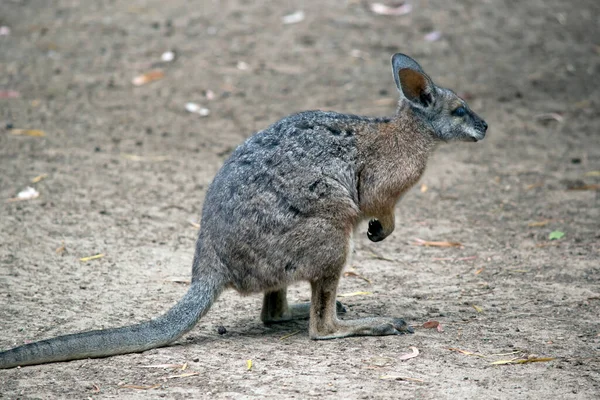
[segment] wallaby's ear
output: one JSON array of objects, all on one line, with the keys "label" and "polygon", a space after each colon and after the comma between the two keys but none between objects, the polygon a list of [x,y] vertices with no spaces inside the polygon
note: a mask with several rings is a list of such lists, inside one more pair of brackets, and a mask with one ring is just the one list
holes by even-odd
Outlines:
[{"label": "wallaby's ear", "polygon": [[435,92],[433,83],[417,62],[413,59],[401,53],[395,53],[392,58],[392,65],[395,82],[399,90],[407,100],[425,107],[429,106],[433,101],[433,97]]}]

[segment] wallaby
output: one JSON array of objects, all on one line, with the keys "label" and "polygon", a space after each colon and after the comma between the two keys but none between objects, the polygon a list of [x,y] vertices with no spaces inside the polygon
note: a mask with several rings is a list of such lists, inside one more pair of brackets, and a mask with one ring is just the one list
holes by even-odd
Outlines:
[{"label": "wallaby", "polygon": [[[136,325],[67,335],[20,346],[0,353],[0,368],[140,352],[169,344],[193,328],[225,288],[232,288],[241,293],[264,292],[261,319],[265,324],[309,317],[309,334],[311,339],[329,339],[363,335],[387,335],[412,333],[412,329],[401,319],[377,317],[341,321],[336,314],[343,309],[336,301],[337,285],[350,252],[353,233],[359,222],[369,219],[367,237],[375,242],[385,239],[394,229],[394,208],[401,196],[415,184],[424,172],[428,157],[437,143],[453,140],[476,141],[484,138],[488,125],[478,116],[453,91],[436,86],[415,60],[399,52],[392,57],[393,74],[400,97],[397,113],[391,118],[374,118],[320,111],[309,111],[288,116],[249,138],[233,152],[217,174],[207,192],[193,262],[191,286],[182,299],[161,317]],[[286,286],[294,281],[309,281],[311,286],[311,303],[287,305]]]}]

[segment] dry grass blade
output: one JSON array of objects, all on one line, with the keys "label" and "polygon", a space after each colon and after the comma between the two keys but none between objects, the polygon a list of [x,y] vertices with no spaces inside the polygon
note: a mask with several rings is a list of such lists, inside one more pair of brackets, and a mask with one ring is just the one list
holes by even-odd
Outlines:
[{"label": "dry grass blade", "polygon": [[486,358],[486,356],[482,354],[459,349],[457,348],[448,348],[448,350],[456,352],[469,356],[474,356],[482,358]]},{"label": "dry grass blade", "polygon": [[413,382],[424,383],[425,381],[421,379],[394,375],[384,375],[386,376],[382,376],[378,379],[387,380],[391,380],[408,381]]},{"label": "dry grass blade", "polygon": [[459,242],[443,241],[427,241],[422,239],[416,238],[415,238],[413,243],[411,244],[416,245],[430,247],[460,247],[464,246]]},{"label": "dry grass blade", "polygon": [[404,361],[417,357],[420,353],[417,347],[411,346],[410,348],[411,352],[400,355],[398,358],[400,361]]},{"label": "dry grass blade", "polygon": [[186,364],[158,364],[156,365],[152,365],[140,366],[140,368],[154,368],[173,369],[179,369],[183,368]]},{"label": "dry grass blade", "polygon": [[301,332],[302,331],[299,330],[295,331],[291,333],[285,335],[279,338],[279,340],[284,340],[297,334]]},{"label": "dry grass blade", "polygon": [[479,313],[483,312],[483,308],[474,304],[471,306]]},{"label": "dry grass blade", "polygon": [[118,387],[122,389],[126,388],[129,389],[146,390],[150,390],[155,389],[161,387],[161,384],[157,384],[149,386],[134,385],[130,384],[124,384],[126,385],[121,385]]},{"label": "dry grass blade", "polygon": [[252,360],[250,359],[249,358],[246,362],[247,369],[248,371],[252,370],[253,364]]},{"label": "dry grass blade", "polygon": [[31,180],[31,183],[38,183],[47,177],[48,177],[48,174],[42,174],[35,177]]},{"label": "dry grass blade", "polygon": [[491,365],[512,365],[532,363],[539,362],[547,362],[551,361],[556,360],[556,358],[550,357],[532,357],[524,359],[516,358],[508,360],[499,360],[491,363]]},{"label": "dry grass blade", "polygon": [[200,372],[191,372],[187,373],[168,376],[167,379],[172,379],[188,377],[200,375]]},{"label": "dry grass blade", "polygon": [[358,291],[356,292],[346,293],[342,294],[338,294],[337,297],[349,297],[367,295],[371,295],[374,293],[370,292],[362,291]]},{"label": "dry grass blade", "polygon": [[574,191],[596,190],[600,190],[600,184],[583,184],[579,185],[576,185],[568,187],[567,190]]},{"label": "dry grass blade", "polygon": [[369,279],[355,272],[349,271],[345,272],[344,273],[344,277],[355,277],[363,280],[370,284],[372,284],[372,281]]},{"label": "dry grass blade", "polygon": [[122,157],[128,160],[141,162],[145,161],[156,162],[169,160],[169,156],[141,156],[133,154],[125,153],[121,153]]},{"label": "dry grass blade", "polygon": [[45,132],[41,130],[29,129],[12,129],[11,128],[10,133],[14,135],[18,135],[36,137],[42,137],[46,136]]},{"label": "dry grass blade", "polygon": [[99,253],[101,254],[98,254],[86,257],[80,258],[79,261],[83,262],[87,262],[93,260],[103,258],[105,255],[103,253]]}]

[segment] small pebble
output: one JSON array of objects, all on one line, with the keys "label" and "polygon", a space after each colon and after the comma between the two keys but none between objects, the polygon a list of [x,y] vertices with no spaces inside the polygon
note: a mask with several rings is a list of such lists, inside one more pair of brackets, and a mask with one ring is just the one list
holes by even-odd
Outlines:
[{"label": "small pebble", "polygon": [[223,335],[227,333],[227,331],[225,327],[223,326],[219,326],[217,329],[217,331],[219,335]]}]

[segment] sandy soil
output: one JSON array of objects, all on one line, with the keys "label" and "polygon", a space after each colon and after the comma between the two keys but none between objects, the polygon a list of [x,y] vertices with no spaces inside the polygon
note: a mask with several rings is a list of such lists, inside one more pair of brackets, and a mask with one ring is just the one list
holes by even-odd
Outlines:
[{"label": "sandy soil", "polygon": [[[369,115],[390,115],[394,112],[395,90],[389,67],[389,55],[400,50],[417,58],[438,84],[456,89],[492,127],[482,143],[448,145],[439,149],[421,183],[398,205],[395,234],[377,245],[359,236],[351,271],[370,280],[350,275],[342,280],[339,293],[363,291],[373,294],[347,297],[348,318],[375,315],[401,315],[417,328],[414,336],[309,341],[305,321],[265,328],[258,319],[262,296],[242,297],[227,291],[196,328],[173,346],[137,354],[0,371],[0,398],[304,398],[591,399],[600,397],[600,168],[600,3],[596,0],[466,1],[414,0],[411,14],[393,17],[376,15],[359,1],[287,2],[149,0],[145,1],[3,0],[0,4],[0,26],[10,27],[10,35],[0,36],[0,298],[0,348],[75,331],[123,325],[153,317],[170,307],[186,290],[197,229],[189,222],[198,220],[206,187],[231,150],[248,136],[289,113],[307,109],[325,109]],[[132,77],[154,69],[162,69],[165,78],[139,87],[132,86]],[[495,361],[517,357],[554,357],[555,361],[510,365],[491,365]],[[462,242],[461,248],[432,248],[413,245],[413,239]],[[4,203],[29,185],[40,192],[38,199]],[[3,126],[44,130],[46,137],[16,135]],[[289,291],[293,300],[308,301],[308,285],[300,284]],[[211,109],[208,118],[185,111],[187,101]],[[284,26],[281,18],[300,9],[305,13],[304,21]],[[141,367],[164,363],[187,364],[187,370]],[[428,320],[440,321],[445,331],[418,328]],[[399,361],[412,345],[420,350],[418,358]],[[175,61],[160,64],[161,54],[170,49],[176,53]],[[433,30],[441,32],[441,39],[430,42],[424,37]],[[106,256],[86,263],[78,259],[100,253]],[[552,231],[565,232],[563,239],[549,241]],[[7,98],[8,89],[20,93],[18,98]],[[36,184],[30,180],[44,173],[46,177]],[[193,371],[193,376],[169,378]],[[486,356],[467,355],[452,348]]]}]

